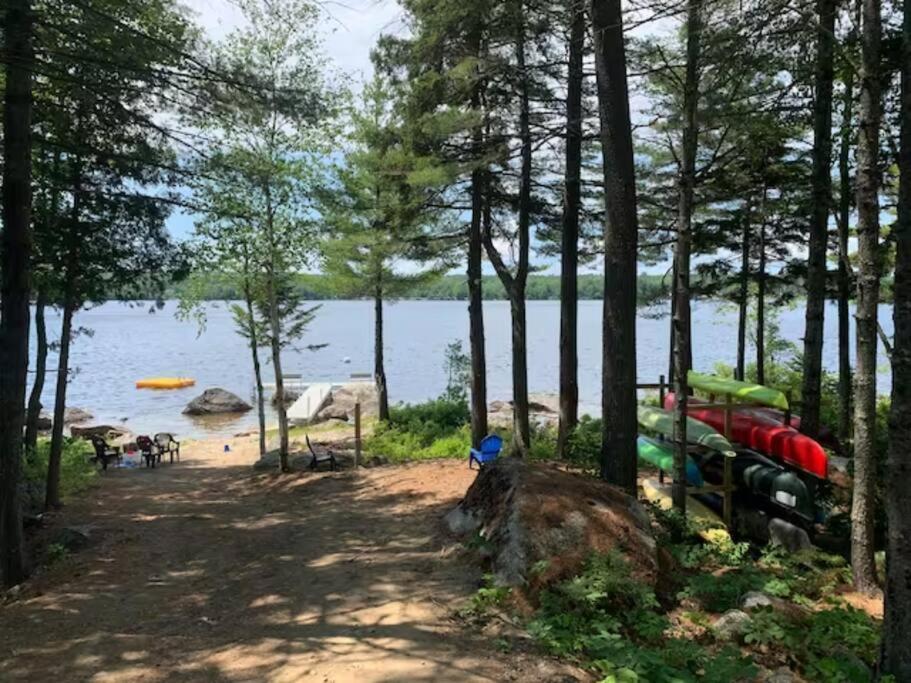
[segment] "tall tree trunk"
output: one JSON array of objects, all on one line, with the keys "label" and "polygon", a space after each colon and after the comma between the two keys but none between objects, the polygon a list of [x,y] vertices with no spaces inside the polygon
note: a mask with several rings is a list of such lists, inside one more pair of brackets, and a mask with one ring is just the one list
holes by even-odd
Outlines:
[{"label": "tall tree trunk", "polygon": [[886,557],[887,561],[881,665],[882,673],[890,674],[898,681],[911,681],[911,650],[908,646],[908,638],[911,633],[911,496],[907,496],[907,482],[911,480],[911,450],[907,447],[911,436],[911,1],[904,0],[901,89],[901,126],[899,160],[900,181],[897,224],[895,228],[896,252],[894,303],[893,311],[895,332],[892,356],[893,379],[891,408],[889,419],[889,446],[886,465],[885,502],[888,523]]},{"label": "tall tree trunk", "polygon": [[817,50],[815,72],[813,172],[812,179],[813,207],[809,231],[807,269],[807,290],[804,345],[801,420],[801,431],[814,437],[819,433],[823,339],[824,335],[824,311],[826,295],[826,262],[829,212],[831,204],[832,107],[834,68],[833,52],[835,23],[835,0],[816,0],[818,21],[816,33]]},{"label": "tall tree trunk", "polygon": [[47,296],[44,289],[39,289],[35,306],[36,348],[36,356],[35,375],[28,401],[25,438],[26,457],[33,457],[36,450],[38,427],[38,423],[42,406],[41,402],[46,376],[46,369],[48,350],[45,310],[47,303]]},{"label": "tall tree trunk", "polygon": [[530,423],[527,374],[526,307],[525,297],[527,277],[529,268],[531,203],[532,145],[530,126],[530,108],[526,67],[526,44],[524,6],[521,0],[517,4],[515,51],[519,76],[519,136],[521,143],[521,161],[517,224],[518,250],[518,261],[514,275],[503,260],[494,243],[490,221],[486,219],[484,229],[484,245],[488,256],[509,297],[512,326],[513,439],[512,454],[518,457],[527,457],[530,445]]},{"label": "tall tree trunk", "polygon": [[[243,287],[248,325],[248,335],[254,372],[259,430],[259,451],[261,458],[267,452],[266,436],[266,425],[265,400],[261,365],[258,350],[259,346],[253,297],[251,286],[249,279],[245,273],[243,283]],[[245,272],[249,272],[250,266],[248,255],[245,248],[244,255],[244,266]]]},{"label": "tall tree trunk", "polygon": [[686,488],[687,428],[686,415],[689,390],[686,376],[691,368],[691,347],[690,270],[696,158],[698,142],[697,118],[702,10],[701,0],[688,0],[686,29],[687,39],[683,110],[683,123],[677,221],[677,235],[675,251],[676,278],[674,292],[677,302],[674,321],[676,358],[675,394],[676,398],[673,503],[676,510],[686,511]]},{"label": "tall tree trunk", "polygon": [[871,593],[877,590],[874,556],[874,514],[877,327],[877,310],[879,299],[879,175],[878,162],[881,103],[880,63],[881,57],[881,0],[862,0],[862,55],[856,190],[858,219],[857,240],[856,368],[854,380],[854,489],[852,509],[852,565],[855,587],[862,592]]},{"label": "tall tree trunk", "polygon": [[389,420],[389,405],[384,360],[384,333],[383,310],[383,292],[381,284],[377,284],[374,298],[375,320],[375,327],[374,376],[378,401],[378,416],[380,420]]},{"label": "tall tree trunk", "polygon": [[568,86],[566,110],[566,139],[564,193],[561,244],[560,349],[560,388],[557,457],[565,456],[567,441],[578,420],[578,281],[577,277],[580,197],[581,183],[583,55],[585,35],[585,15],[582,0],[569,0],[571,19],[569,47]]},{"label": "tall tree trunk", "polygon": [[602,412],[603,418],[601,469],[601,477],[635,495],[637,486],[636,297],[638,229],[637,205],[623,26],[620,0],[591,0],[590,8],[600,116],[606,214],[604,235],[605,275],[603,326]]},{"label": "tall tree trunk", "polygon": [[[850,309],[851,281],[849,263],[849,249],[851,201],[850,152],[854,140],[853,111],[854,87],[854,72],[852,68],[848,68],[844,81],[843,118],[840,134],[839,167],[840,195],[839,199],[838,240],[838,382],[839,408],[838,433],[840,443],[846,445],[850,442],[852,413],[851,404],[852,371],[850,356]],[[853,44],[854,40],[848,40],[849,44]]]},{"label": "tall tree trunk", "polygon": [[737,360],[735,374],[735,378],[741,381],[745,379],[745,362],[750,272],[750,238],[751,226],[752,198],[748,197],[745,207],[741,244],[741,264],[738,321]]},{"label": "tall tree trunk", "polygon": [[[59,345],[57,377],[46,486],[45,509],[55,509],[61,506],[60,489],[60,477],[63,442],[64,417],[66,405],[66,397],[69,375],[69,355],[72,338],[72,321],[79,298],[78,291],[80,252],[83,237],[82,232],[81,214],[83,199],[83,164],[81,156],[77,153],[74,158],[71,179],[73,196],[66,236],[67,249],[64,270],[63,313]],[[77,115],[77,131],[81,131],[82,115]]]},{"label": "tall tree trunk", "polygon": [[30,229],[32,200],[31,187],[32,60],[31,0],[7,0],[2,24],[5,59],[5,85],[3,123],[4,145],[2,200],[3,230],[0,245],[0,376],[0,574],[6,586],[18,585],[25,577],[19,486],[22,450],[22,433],[28,362],[31,235]]},{"label": "tall tree trunk", "polygon": [[271,188],[267,181],[265,186],[266,206],[266,222],[268,245],[270,251],[266,270],[267,280],[266,284],[269,316],[271,353],[276,387],[275,399],[279,426],[279,463],[281,472],[290,472],[289,455],[289,427],[285,402],[284,382],[281,357],[281,325],[276,267],[277,263],[277,253],[279,246],[276,242],[274,223],[274,209],[272,203]]},{"label": "tall tree trunk", "polygon": [[676,258],[671,266],[671,283],[670,310],[670,319],[668,327],[669,342],[668,365],[668,370],[667,381],[670,386],[674,386],[676,374],[675,359],[676,354],[674,321],[676,317],[677,298],[674,294],[674,288],[676,284],[677,277]]},{"label": "tall tree trunk", "polygon": [[467,277],[469,296],[469,331],[471,358],[471,422],[472,444],[475,448],[479,447],[481,441],[487,434],[488,425],[487,418],[486,364],[485,351],[485,339],[483,313],[482,273],[482,229],[481,224],[484,198],[483,185],[483,171],[475,170],[472,174],[471,190],[472,204],[472,211],[469,231]]},{"label": "tall tree trunk", "polygon": [[[472,446],[477,449],[488,431],[485,338],[483,312],[482,269],[483,235],[482,216],[489,191],[489,182],[486,169],[479,164],[471,173],[470,191],[472,208],[468,234],[467,279],[469,302],[469,342],[471,358],[471,432]],[[487,58],[482,45],[482,20],[479,16],[472,38],[472,54],[477,54],[480,64]],[[483,78],[479,72],[470,102],[472,110],[480,113],[482,106],[482,93],[485,86]],[[474,128],[472,135],[473,155],[481,159],[485,142],[485,130],[479,125]]]},{"label": "tall tree trunk", "polygon": [[72,322],[76,307],[73,277],[68,274],[63,309],[62,323],[59,346],[57,376],[50,449],[46,484],[45,509],[49,510],[61,507],[60,486],[61,461],[62,457],[64,420],[69,372],[69,356],[72,338]]},{"label": "tall tree trunk", "polygon": [[756,351],[756,367],[757,383],[765,384],[765,310],[766,288],[766,262],[765,227],[764,213],[762,219],[759,228],[759,255],[757,273],[757,288]]},{"label": "tall tree trunk", "polygon": [[[851,309],[851,272],[848,242],[850,235],[851,205],[851,147],[854,143],[854,69],[849,67],[844,79],[844,97],[842,103],[841,139],[838,154],[838,175],[839,187],[838,210],[838,441],[845,447],[851,440]],[[853,32],[847,42],[848,47],[853,46],[857,38]]]}]

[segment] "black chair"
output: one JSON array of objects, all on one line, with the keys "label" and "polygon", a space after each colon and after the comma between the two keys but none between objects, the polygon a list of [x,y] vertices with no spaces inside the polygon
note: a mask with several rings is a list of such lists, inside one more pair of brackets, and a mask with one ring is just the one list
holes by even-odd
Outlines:
[{"label": "black chair", "polygon": [[159,464],[161,461],[161,452],[156,444],[149,436],[137,436],[136,443],[142,457],[145,461],[147,467],[155,468],[156,460]]},{"label": "black chair", "polygon": [[331,450],[327,450],[321,453],[317,453],[310,441],[308,434],[305,438],[309,451],[312,457],[309,466],[310,470],[316,470],[321,462],[329,462],[331,471],[335,471],[339,468],[334,454]]},{"label": "black chair", "polygon": [[122,460],[122,456],[119,447],[113,447],[107,444],[106,440],[100,435],[91,436],[91,441],[95,451],[95,455],[91,460],[101,465],[102,469],[106,471],[110,461],[115,461],[119,464]]},{"label": "black chair", "polygon": [[180,461],[180,443],[174,439],[173,435],[169,433],[157,433],[154,437],[154,441],[161,455],[167,454],[170,458],[170,462],[174,463],[175,455],[178,462]]}]

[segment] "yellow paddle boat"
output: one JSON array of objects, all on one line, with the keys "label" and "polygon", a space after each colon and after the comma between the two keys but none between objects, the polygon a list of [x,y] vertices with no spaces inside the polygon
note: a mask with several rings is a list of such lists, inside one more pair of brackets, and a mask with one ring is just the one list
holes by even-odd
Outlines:
[{"label": "yellow paddle boat", "polygon": [[149,378],[138,380],[135,384],[137,389],[179,389],[189,387],[195,385],[195,380],[190,378],[179,378],[159,377],[157,378]]}]

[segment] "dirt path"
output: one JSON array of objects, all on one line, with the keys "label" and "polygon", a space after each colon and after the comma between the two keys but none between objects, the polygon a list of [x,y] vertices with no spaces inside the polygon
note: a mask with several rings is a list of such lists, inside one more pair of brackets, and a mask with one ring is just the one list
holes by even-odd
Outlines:
[{"label": "dirt path", "polygon": [[529,655],[499,654],[491,637],[472,634],[450,618],[454,606],[464,601],[477,587],[478,573],[453,555],[456,549],[440,534],[439,519],[466,489],[472,476],[462,463],[431,463],[330,474],[254,475],[249,465],[255,459],[250,443],[237,441],[231,454],[220,453],[216,443],[191,447],[181,463],[151,470],[111,471],[91,495],[67,508],[60,523],[89,525],[96,543],[30,582],[19,600],[0,608],[0,681],[25,681],[415,681],[567,680],[552,663]]}]

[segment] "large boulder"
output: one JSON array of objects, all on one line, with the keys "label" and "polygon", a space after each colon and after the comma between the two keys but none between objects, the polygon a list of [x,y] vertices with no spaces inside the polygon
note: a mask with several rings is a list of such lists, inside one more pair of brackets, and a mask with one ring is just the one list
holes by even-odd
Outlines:
[{"label": "large boulder", "polygon": [[43,410],[39,414],[37,421],[37,429],[40,431],[48,431],[52,429],[53,419],[51,414]]},{"label": "large boulder", "polygon": [[591,555],[617,552],[628,561],[633,576],[654,586],[658,576],[658,562],[656,542],[651,534],[649,518],[636,499],[616,488],[596,479],[513,458],[502,458],[482,469],[460,504],[447,515],[446,522],[451,532],[462,537],[480,533],[492,564],[496,582],[501,585],[524,586],[530,597],[551,583],[578,574]]},{"label": "large boulder", "polygon": [[354,382],[341,386],[338,390],[333,390],[326,404],[315,416],[314,422],[321,422],[333,419],[347,421],[354,421],[355,406],[357,402],[361,404],[361,413],[362,417],[374,416],[378,415],[378,399],[375,385],[371,382]]},{"label": "large boulder", "polygon": [[78,407],[71,408],[66,408],[64,412],[64,416],[63,423],[66,425],[86,422],[94,418],[93,414],[86,410]]},{"label": "large boulder", "polygon": [[202,415],[221,414],[242,413],[250,411],[252,407],[236,395],[221,388],[206,389],[200,396],[193,399],[182,412],[188,415]]}]

